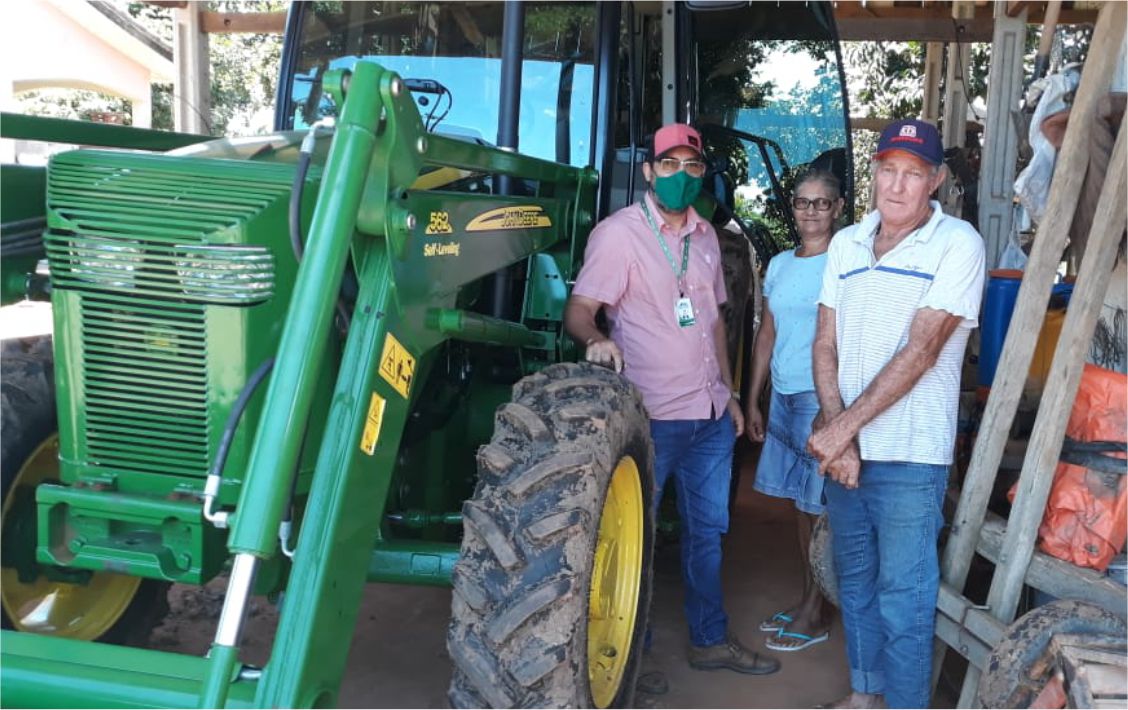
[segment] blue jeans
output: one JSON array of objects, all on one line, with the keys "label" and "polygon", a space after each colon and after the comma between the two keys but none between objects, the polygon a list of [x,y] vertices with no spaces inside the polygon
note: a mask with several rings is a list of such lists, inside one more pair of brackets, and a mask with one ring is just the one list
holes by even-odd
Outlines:
[{"label": "blue jeans", "polygon": [[728,505],[735,431],[731,417],[726,411],[721,418],[714,420],[651,420],[650,426],[655,452],[656,511],[667,479],[673,477],[681,526],[682,573],[685,589],[685,609],[691,643],[695,646],[711,646],[725,642],[727,635],[727,617],[723,609],[721,583],[721,536],[729,529]]},{"label": "blue jeans", "polygon": [[937,538],[943,524],[942,506],[949,466],[900,462],[862,461],[859,488],[849,490],[828,478],[825,490],[851,678],[853,691],[883,695],[889,708],[929,708],[933,638],[939,581]]}]

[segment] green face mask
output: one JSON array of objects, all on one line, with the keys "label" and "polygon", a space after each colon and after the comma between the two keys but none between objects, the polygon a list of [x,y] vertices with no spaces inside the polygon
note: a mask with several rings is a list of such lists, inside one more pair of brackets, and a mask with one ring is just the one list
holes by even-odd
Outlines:
[{"label": "green face mask", "polygon": [[702,185],[702,179],[691,177],[683,169],[669,176],[656,177],[654,183],[654,189],[659,205],[674,212],[680,212],[689,207],[699,195]]}]

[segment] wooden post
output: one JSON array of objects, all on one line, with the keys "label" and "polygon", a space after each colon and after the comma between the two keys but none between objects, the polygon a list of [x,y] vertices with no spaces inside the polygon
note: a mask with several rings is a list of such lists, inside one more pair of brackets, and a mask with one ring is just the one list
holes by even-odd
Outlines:
[{"label": "wooden post", "polygon": [[940,109],[940,79],[943,68],[943,62],[944,44],[940,42],[927,42],[924,72],[924,90],[922,104],[922,119],[935,125],[939,125]]},{"label": "wooden post", "polygon": [[[1053,480],[1066,428],[1098,317],[1111,276],[1113,262],[1128,221],[1124,196],[1128,188],[1128,157],[1125,132],[1121,126],[1101,193],[1087,247],[1058,341],[1019,480],[1015,502],[1008,521],[1000,557],[1001,565],[996,567],[987,601],[990,613],[1006,624],[1013,620]],[[972,707],[979,674],[969,667],[959,707]],[[1067,129],[1079,133],[1086,133],[1087,123]]]},{"label": "wooden post", "polygon": [[[965,41],[948,43],[948,60],[945,83],[942,130],[942,141],[945,149],[965,146],[968,101],[967,88],[967,78],[970,62],[970,45]],[[959,216],[961,211],[962,194],[956,191],[954,178],[950,173],[941,189],[941,202],[946,213],[952,215]],[[974,17],[974,4],[966,0],[954,0],[952,10],[953,18],[957,20]]]},{"label": "wooden post", "polygon": [[1012,228],[1015,171],[1019,138],[1012,114],[1018,107],[1022,89],[1024,44],[1027,12],[1024,7],[1016,18],[1007,17],[1005,3],[996,1],[994,18],[995,22],[989,70],[987,112],[981,173],[979,184],[979,204],[978,227],[985,241],[986,262],[989,268],[996,267]]},{"label": "wooden post", "polygon": [[186,7],[177,7],[174,11],[174,35],[173,48],[176,77],[173,101],[175,130],[179,132],[206,134],[211,133],[210,70],[208,36],[202,30],[200,20],[200,10],[206,3],[192,1],[185,3]]},{"label": "wooden post", "polygon": [[1060,0],[1049,0],[1043,19],[1043,25],[1037,53],[1035,57],[1034,70],[1034,79],[1040,78],[1046,74],[1049,67],[1050,57],[1052,50],[1053,42],[1060,13],[1061,4]]}]

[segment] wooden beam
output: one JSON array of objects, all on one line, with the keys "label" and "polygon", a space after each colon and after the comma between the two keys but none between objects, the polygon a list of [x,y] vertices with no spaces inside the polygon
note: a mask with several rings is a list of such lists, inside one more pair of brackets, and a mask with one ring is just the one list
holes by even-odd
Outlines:
[{"label": "wooden beam", "polygon": [[853,17],[835,19],[840,39],[844,41],[911,41],[934,42],[990,42],[993,32],[993,20],[989,18],[976,18],[969,20],[954,20],[950,16],[943,20],[925,19],[910,19],[871,17],[867,18]]},{"label": "wooden beam", "polygon": [[245,13],[229,13],[206,11],[200,11],[200,22],[202,31],[206,33],[241,33],[280,34],[284,33],[287,12]]},{"label": "wooden beam", "polygon": [[1027,0],[1008,0],[1007,5],[1006,14],[1010,17],[1017,17],[1022,11],[1024,9],[1033,4]]},{"label": "wooden beam", "polygon": [[[876,5],[872,2],[863,5],[859,2],[843,1],[835,4],[834,11],[840,38],[845,41],[893,41],[990,42],[993,36],[994,20],[989,7],[982,6],[977,2],[971,3],[975,10],[970,17],[953,21],[951,2],[914,5]],[[1095,22],[1097,15],[1093,9],[1061,9],[1058,24],[1083,24]],[[1031,24],[1041,24],[1046,8],[1046,3],[1027,3],[1029,7],[1027,22]]]},{"label": "wooden beam", "polygon": [[873,117],[850,117],[850,128],[854,130],[867,130],[877,132],[884,130],[889,124],[898,119]]},{"label": "wooden beam", "polygon": [[[1117,615],[1125,616],[1125,587],[1096,570],[1078,567],[1068,562],[1035,550],[1026,574],[1026,584],[1060,599],[1078,599],[1098,605]],[[981,534],[976,552],[994,564],[1000,564],[1000,556],[1006,531],[1006,519],[989,512],[981,530]]]}]

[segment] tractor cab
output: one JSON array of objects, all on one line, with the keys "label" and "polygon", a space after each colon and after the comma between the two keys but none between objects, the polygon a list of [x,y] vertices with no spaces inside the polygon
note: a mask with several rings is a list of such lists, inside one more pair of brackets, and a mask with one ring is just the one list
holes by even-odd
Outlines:
[{"label": "tractor cab", "polygon": [[[645,190],[638,165],[644,158],[645,138],[667,121],[691,122],[703,131],[712,165],[706,184],[717,205],[717,224],[731,223],[749,239],[761,264],[796,239],[786,199],[799,170],[816,164],[835,172],[852,204],[852,176],[844,73],[831,8],[826,3],[784,3],[769,7],[754,2],[677,2],[296,3],[289,17],[275,119],[276,130],[304,129],[338,111],[319,83],[328,70],[352,68],[359,60],[372,60],[402,75],[428,131],[578,167],[593,166],[601,172],[597,219],[638,199]],[[486,175],[436,175],[433,186],[469,191],[497,189]],[[507,40],[506,23],[517,40]]]}]

